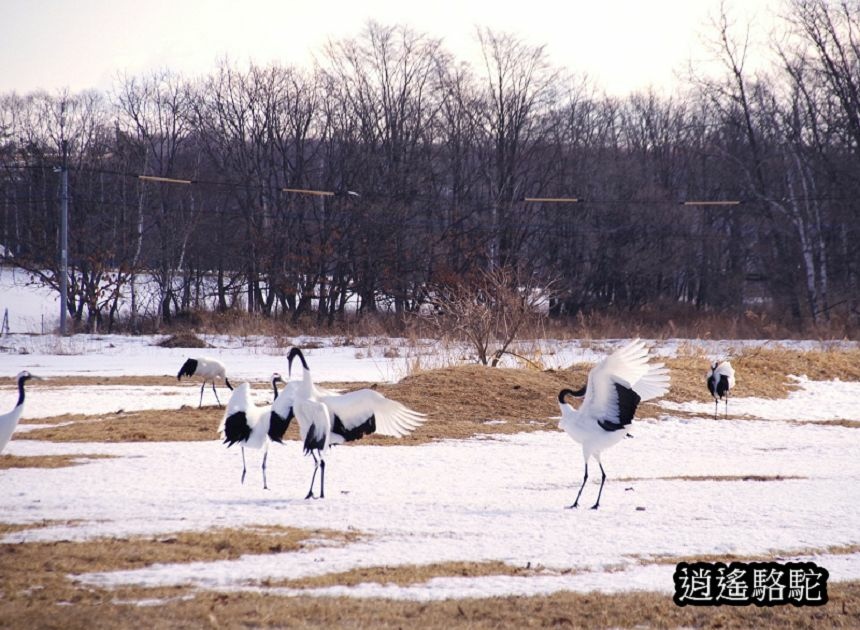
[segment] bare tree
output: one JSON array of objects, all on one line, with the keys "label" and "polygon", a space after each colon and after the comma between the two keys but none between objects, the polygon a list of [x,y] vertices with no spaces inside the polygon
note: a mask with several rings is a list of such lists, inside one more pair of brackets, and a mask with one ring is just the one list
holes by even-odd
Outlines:
[{"label": "bare tree", "polygon": [[505,353],[510,353],[511,344],[515,342],[521,332],[546,317],[542,307],[548,303],[549,283],[537,283],[533,277],[515,271],[511,268],[496,267],[489,270],[478,270],[471,276],[454,283],[437,287],[432,302],[434,310],[432,317],[438,329],[443,336],[451,334],[462,336],[475,351],[479,362],[484,365],[496,366]]}]

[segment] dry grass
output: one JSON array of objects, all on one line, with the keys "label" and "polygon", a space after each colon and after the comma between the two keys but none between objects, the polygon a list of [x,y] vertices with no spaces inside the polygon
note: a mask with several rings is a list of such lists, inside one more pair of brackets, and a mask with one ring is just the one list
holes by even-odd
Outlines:
[{"label": "dry grass", "polygon": [[791,424],[798,425],[807,425],[826,426],[830,427],[837,426],[845,428],[860,428],[860,421],[843,419],[839,419],[837,420],[829,420],[825,422],[807,420],[803,421],[795,420],[790,422]]},{"label": "dry grass", "polygon": [[218,438],[217,429],[223,415],[223,410],[216,407],[201,408],[184,406],[174,410],[142,410],[83,417],[77,416],[58,416],[44,420],[54,423],[71,423],[32,430],[25,434],[27,439],[61,442],[125,442],[204,441]]},{"label": "dry grass", "polygon": [[[822,607],[797,608],[790,606],[767,608],[748,607],[680,608],[674,605],[670,595],[633,592],[619,595],[562,593],[541,597],[514,597],[417,602],[340,598],[290,598],[261,593],[192,592],[184,588],[126,588],[109,591],[93,588],[55,591],[50,584],[14,602],[0,599],[0,627],[83,629],[98,627],[118,629],[217,628],[311,628],[398,629],[407,628],[484,630],[506,628],[688,628],[716,629],[783,628],[818,630],[822,628],[860,628],[860,582],[831,584],[828,589],[830,603]],[[134,605],[146,600],[157,601],[159,605]]]},{"label": "dry grass", "polygon": [[[422,372],[412,375],[393,385],[378,386],[378,391],[417,410],[428,414],[428,421],[412,434],[400,441],[415,442],[452,438],[465,438],[483,434],[494,434],[553,429],[558,423],[551,417],[559,415],[557,400],[558,391],[574,382],[584,382],[586,372],[577,368],[572,371],[539,371],[523,369],[490,368],[478,365],[466,365]],[[489,421],[504,421],[500,423],[487,424]]]},{"label": "dry grass", "polygon": [[703,475],[696,476],[686,475],[678,475],[676,476],[654,477],[619,477],[618,481],[669,480],[696,481],[753,481],[762,482],[791,480],[808,479],[807,477],[788,475]]},{"label": "dry grass", "polygon": [[[177,386],[187,388],[190,393],[195,391],[199,393],[201,382],[199,378],[191,377],[178,382],[175,373],[162,375],[138,376],[127,375],[121,376],[61,376],[45,377],[39,381],[28,381],[27,386],[27,393],[41,389],[53,389],[59,387],[77,387],[106,385],[113,386],[130,386],[139,387],[150,386],[157,387]],[[260,381],[249,383],[253,389],[271,389],[271,383],[262,378]],[[15,388],[16,384],[14,377],[0,377],[0,387]],[[219,391],[219,397],[223,391],[230,394],[221,380],[216,386]],[[211,394],[211,386],[207,384],[206,391]]]},{"label": "dry grass", "polygon": [[[27,523],[17,524],[0,522],[0,536],[12,533],[59,525],[71,525],[76,523],[79,521],[62,521],[46,520],[47,519],[33,523]],[[2,568],[2,564],[0,564],[0,568]]]},{"label": "dry grass", "polygon": [[[398,440],[374,436],[364,438],[363,443],[387,444],[424,443],[437,439],[462,438],[483,434],[544,430],[556,427],[556,421],[549,417],[559,414],[556,399],[559,389],[585,379],[585,369],[579,372],[561,372],[506,369],[471,365],[419,373],[396,384],[375,386],[379,392],[427,414],[428,421],[411,435]],[[43,419],[42,423],[61,424],[27,432],[28,439],[71,442],[201,441],[218,438],[216,431],[224,410],[214,406],[201,408],[184,406],[175,410],[149,410],[122,412],[94,416],[66,415]],[[373,385],[360,383],[324,383],[327,388],[351,390]],[[286,439],[298,439],[298,427],[293,422],[286,435]],[[116,379],[99,379],[106,384],[118,384]],[[491,420],[503,420],[504,424],[486,424]]]},{"label": "dry grass", "polygon": [[211,348],[212,346],[200,338],[196,334],[185,332],[181,332],[168,337],[156,344],[160,347],[169,348]]},{"label": "dry grass", "polygon": [[[850,381],[860,381],[860,350],[818,350],[802,351],[777,346],[742,350],[727,355],[736,371],[737,384],[730,394],[735,397],[783,398],[798,385],[788,375],[805,375],[814,380],[825,380],[838,379]],[[710,364],[709,360],[699,349],[685,348],[677,357],[664,360],[671,373],[671,388],[666,398],[675,402],[697,401],[702,402],[713,400],[707,390],[705,383]]]},{"label": "dry grass", "polygon": [[358,568],[346,571],[293,580],[275,581],[267,581],[265,585],[269,587],[303,588],[319,588],[333,586],[355,586],[362,583],[395,584],[405,586],[424,583],[434,578],[445,577],[521,576],[532,576],[542,572],[540,567],[517,567],[498,561],[476,562],[455,561],[422,565],[376,566]]},{"label": "dry grass", "polygon": [[[244,554],[265,554],[295,551],[324,540],[328,544],[352,541],[361,536],[353,533],[319,532],[279,527],[264,526],[143,537],[0,545],[0,627],[7,628],[185,628],[237,627],[392,628],[622,627],[647,627],[745,628],[756,627],[819,628],[856,628],[860,622],[860,582],[829,584],[830,604],[820,608],[770,607],[677,608],[669,595],[634,592],[616,595],[563,593],[540,597],[502,597],[425,603],[341,598],[296,598],[249,592],[234,593],[200,592],[184,586],[154,588],[124,587],[109,590],[82,585],[73,578],[77,574],[138,568],[156,563],[180,563],[236,558]],[[415,566],[373,567],[311,578],[262,585],[310,588],[334,584],[353,585],[363,582],[417,584],[439,576],[531,575],[541,572],[541,567],[515,567],[496,562],[476,563],[456,562]],[[857,553],[857,545],[826,550],[830,553]],[[5,525],[1,532],[19,531],[32,526]],[[685,558],[657,558],[660,563],[675,563]],[[753,560],[719,556],[713,560]],[[134,605],[148,600],[159,605]]]},{"label": "dry grass", "polygon": [[[159,563],[179,563],[237,558],[246,554],[267,554],[294,551],[318,544],[323,540],[336,543],[358,539],[359,534],[327,531],[314,531],[272,526],[252,526],[241,529],[215,529],[204,532],[184,532],[150,538],[114,538],[83,541],[60,541],[44,543],[0,544],[0,627],[22,628],[43,627],[93,627],[93,622],[102,627],[133,627],[120,620],[106,621],[114,615],[120,617],[127,608],[111,603],[117,598],[139,599],[143,597],[175,595],[188,589],[123,589],[111,591],[86,587],[76,583],[72,577],[76,574],[137,568]],[[71,621],[58,614],[57,604],[73,604],[63,610],[74,615]],[[84,611],[88,613],[78,618],[74,616]],[[91,617],[89,625],[84,622],[87,615]]]},{"label": "dry grass", "polygon": [[[466,365],[417,372],[396,384],[375,385],[368,383],[323,383],[327,387],[347,391],[369,386],[390,397],[428,415],[427,421],[412,434],[399,440],[375,436],[364,438],[365,444],[418,444],[440,439],[461,439],[481,435],[556,429],[558,416],[557,393],[562,387],[578,387],[585,383],[590,364],[575,364],[564,370],[546,370],[493,368],[477,365]],[[34,430],[27,435],[32,439],[55,441],[198,441],[214,439],[224,410],[215,406],[203,407],[184,406],[179,409],[124,412],[95,416],[69,415],[43,419],[32,422],[68,425]],[[814,379],[860,380],[860,350],[797,351],[776,347],[741,351],[730,356],[739,378],[732,395],[773,398],[786,396],[796,385],[788,374],[805,374]],[[671,372],[672,384],[666,399],[678,402],[711,400],[704,383],[709,363],[705,355],[688,348],[666,362]],[[78,377],[53,381],[65,385],[159,385],[176,384],[173,376],[159,377]],[[643,403],[637,412],[638,418],[651,418],[666,414],[656,403]],[[827,424],[853,428],[860,427],[857,421],[843,420]],[[299,439],[295,422],[286,434],[287,439]],[[260,381],[253,386],[264,391],[271,386]]]},{"label": "dry grass", "polygon": [[112,457],[108,455],[97,454],[55,455],[31,456],[16,456],[7,454],[0,456],[0,470],[18,468],[58,468],[69,467],[83,464],[96,459],[104,459]]},{"label": "dry grass", "polygon": [[753,555],[723,554],[707,554],[696,556],[649,556],[640,558],[640,563],[646,565],[655,563],[662,564],[677,564],[681,562],[693,563],[698,562],[722,562],[727,564],[733,562],[761,562],[784,561],[789,558],[795,558],[801,556],[830,555],[850,555],[860,552],[860,544],[836,545],[823,548],[808,548],[785,550],[772,550],[766,554]]}]

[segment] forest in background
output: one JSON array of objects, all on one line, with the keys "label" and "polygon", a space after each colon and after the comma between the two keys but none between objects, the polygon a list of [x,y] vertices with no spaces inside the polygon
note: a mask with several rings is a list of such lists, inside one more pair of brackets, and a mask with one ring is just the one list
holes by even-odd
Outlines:
[{"label": "forest in background", "polygon": [[[440,40],[402,25],[367,24],[357,37],[329,42],[312,70],[279,64],[239,66],[225,58],[207,75],[189,79],[168,69],[144,76],[119,76],[110,92],[0,94],[0,238],[6,261],[29,271],[38,282],[60,289],[58,242],[62,167],[69,169],[69,316],[79,329],[109,329],[120,320],[120,301],[131,300],[130,319],[146,318],[157,327],[200,309],[237,310],[294,321],[306,316],[330,325],[355,309],[359,316],[384,311],[407,317],[447,295],[482,295],[489,274],[504,278],[524,293],[545,292],[550,316],[561,319],[597,312],[767,313],[801,330],[853,330],[860,321],[858,223],[860,176],[860,2],[786,0],[767,51],[773,61],[765,70],[750,71],[747,30],[725,10],[711,24],[711,50],[720,72],[689,70],[684,84],[671,96],[653,91],[612,98],[574,69],[553,66],[543,47],[491,29],[477,29],[484,64],[471,66],[452,57]],[[143,304],[131,289],[145,277],[156,300]],[[330,197],[285,191],[291,188],[335,192]],[[185,180],[185,184],[141,179],[138,175]],[[533,201],[561,197],[577,202]],[[741,202],[722,205],[683,202]]]}]

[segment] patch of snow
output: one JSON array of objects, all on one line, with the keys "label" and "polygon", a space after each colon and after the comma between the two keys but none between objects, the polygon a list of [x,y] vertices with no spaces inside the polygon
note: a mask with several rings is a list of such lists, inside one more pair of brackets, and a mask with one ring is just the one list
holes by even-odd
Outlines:
[{"label": "patch of snow", "polygon": [[[268,461],[269,491],[261,489],[260,452],[246,451],[248,476],[240,485],[241,453],[218,443],[70,444],[12,440],[7,448],[12,455],[104,453],[115,456],[64,469],[13,469],[0,471],[4,492],[4,521],[14,523],[72,520],[79,524],[50,526],[6,534],[4,542],[163,534],[177,531],[270,524],[315,529],[332,528],[365,532],[368,537],[344,545],[220,561],[162,565],[79,576],[82,582],[106,586],[191,584],[203,588],[229,590],[258,586],[262,581],[300,578],[370,566],[496,560],[516,566],[542,566],[555,573],[571,569],[591,576],[467,578],[431,583],[452,594],[454,586],[484,596],[576,588],[630,588],[634,579],[646,590],[666,590],[666,569],[633,569],[627,577],[610,570],[642,558],[730,554],[761,554],[860,543],[860,512],[843,509],[860,501],[860,463],[845,443],[855,438],[852,428],[773,422],[669,419],[636,423],[637,440],[626,440],[603,455],[608,476],[600,510],[565,510],[580,485],[582,462],[578,447],[560,431],[495,436],[493,440],[452,440],[416,446],[348,444],[331,450],[326,478],[328,497],[322,501],[303,500],[313,467],[296,440],[272,446]],[[775,481],[684,481],[673,476],[746,475],[797,477]],[[582,501],[586,507],[596,498],[598,483],[588,483]],[[847,565],[845,579],[860,579],[860,562]],[[402,597],[429,597],[428,590],[414,586]],[[350,591],[362,596],[368,587]]]},{"label": "patch of snow", "polygon": [[[737,397],[730,398],[728,404],[729,414],[769,420],[826,421],[841,420],[860,420],[860,382],[826,381],[811,381],[806,376],[794,377],[800,388],[790,393],[787,399],[772,399]],[[712,417],[714,412],[714,402],[685,402],[659,401],[663,408],[675,411],[683,411]],[[725,412],[725,401],[720,401],[718,414],[722,417]]]}]

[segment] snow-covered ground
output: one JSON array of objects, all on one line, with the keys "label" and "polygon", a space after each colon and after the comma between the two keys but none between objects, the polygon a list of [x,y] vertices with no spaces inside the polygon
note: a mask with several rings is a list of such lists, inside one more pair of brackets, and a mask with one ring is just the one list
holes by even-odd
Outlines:
[{"label": "snow-covered ground", "polygon": [[[89,538],[271,524],[316,529],[356,530],[367,534],[358,541],[296,552],[80,576],[88,584],[191,584],[208,589],[260,589],[292,595],[295,591],[261,586],[268,580],[293,579],[369,566],[495,560],[518,566],[543,567],[535,576],[442,577],[417,585],[366,584],[315,589],[311,594],[417,599],[542,594],[565,590],[672,590],[673,564],[660,564],[659,559],[730,554],[763,556],[783,560],[831,547],[860,544],[860,434],[856,428],[826,424],[827,419],[859,419],[860,383],[801,381],[789,400],[731,399],[729,413],[747,415],[745,420],[713,422],[713,404],[665,405],[666,415],[659,420],[635,422],[635,439],[625,440],[602,457],[608,478],[599,510],[566,510],[581,482],[582,462],[579,447],[559,431],[447,441],[417,446],[349,444],[331,451],[326,477],[327,499],[304,501],[313,466],[295,441],[273,447],[268,460],[269,491],[261,489],[260,452],[247,451],[248,477],[240,486],[241,452],[217,441],[186,443],[53,443],[28,440],[25,431],[15,435],[4,452],[20,456],[62,454],[112,455],[64,469],[0,469],[0,521],[8,523],[72,522],[6,534],[5,542]],[[175,375],[189,350],[157,348],[153,337],[79,336],[69,339],[13,335],[0,339],[0,373],[10,377],[23,368],[42,375]],[[417,348],[396,340],[295,340],[299,345],[321,345],[306,354],[318,381],[387,381],[401,378],[411,360],[439,361],[440,349],[431,344]],[[198,387],[192,384],[167,388],[104,386],[32,390],[26,417],[196,404]],[[214,347],[204,352],[226,361],[231,379],[264,381],[272,371],[286,372],[285,348],[272,347],[270,340],[206,337]],[[544,362],[595,361],[615,344],[545,343]],[[832,580],[860,580],[860,554],[823,554],[810,558],[830,571]],[[685,342],[674,340],[657,344],[655,354],[672,355]],[[14,404],[14,390],[0,387],[0,410]],[[599,485],[590,482],[582,495],[585,507],[594,501]],[[729,342],[705,347],[714,356],[743,344]],[[781,478],[766,481],[742,480],[751,475]],[[695,415],[672,415],[676,407]],[[817,420],[813,425],[786,420]]]},{"label": "snow-covered ground", "polygon": [[[493,560],[541,569],[530,576],[440,577],[418,585],[365,584],[314,589],[303,594],[428,600],[444,598],[544,594],[562,590],[615,592],[636,589],[671,591],[674,566],[659,559],[733,554],[812,559],[830,571],[832,580],[860,579],[860,553],[807,555],[808,550],[860,544],[860,452],[857,428],[826,424],[830,420],[860,420],[860,382],[813,382],[799,374],[799,388],[785,400],[732,398],[729,411],[745,420],[712,422],[712,403],[663,403],[667,414],[659,420],[636,422],[634,440],[625,440],[602,458],[609,476],[600,510],[565,510],[579,486],[582,467],[580,449],[561,432],[521,434],[411,446],[350,444],[329,454],[326,501],[303,501],[313,466],[294,441],[272,449],[268,464],[270,491],[261,490],[258,452],[249,451],[247,484],[240,486],[241,453],[217,441],[187,443],[75,444],[28,441],[26,418],[177,407],[197,403],[197,384],[155,387],[115,385],[38,388],[29,395],[24,422],[4,452],[15,455],[110,454],[67,469],[0,469],[0,521],[7,523],[71,522],[7,534],[5,542],[89,538],[271,524],[317,529],[357,530],[366,534],[359,541],[297,552],[80,576],[89,584],[191,584],[210,589],[262,589],[267,580],[293,579],[369,566]],[[13,334],[0,337],[0,376],[12,376],[24,368],[41,376],[174,376],[187,356],[208,355],[226,362],[231,380],[264,382],[273,371],[286,372],[286,344],[302,345],[318,381],[397,381],[408,373],[410,365],[445,366],[468,356],[468,349],[382,338],[326,339],[203,336],[213,348],[202,350],[160,348],[158,336],[79,335],[65,339],[47,335]],[[36,333],[56,326],[57,301],[51,292],[23,286],[24,274],[0,268],[0,317],[8,311],[12,333]],[[545,341],[529,343],[546,367],[562,368],[576,361],[595,362],[625,340],[600,340],[593,343]],[[690,342],[678,339],[652,343],[655,356],[671,356],[694,345],[715,359],[750,346],[779,345],[808,349],[830,344],[777,341]],[[0,410],[14,404],[14,388],[0,386]],[[590,506],[599,486],[589,483],[582,502]],[[297,594],[296,589],[266,588],[275,594]],[[769,481],[742,480],[746,476],[780,477]]]}]

